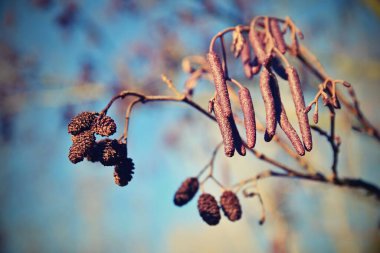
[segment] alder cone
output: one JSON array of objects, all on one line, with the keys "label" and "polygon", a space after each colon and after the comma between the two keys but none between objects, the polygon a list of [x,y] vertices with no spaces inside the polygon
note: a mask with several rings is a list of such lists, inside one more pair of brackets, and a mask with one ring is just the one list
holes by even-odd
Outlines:
[{"label": "alder cone", "polygon": [[182,206],[186,204],[194,197],[197,192],[199,187],[199,183],[197,178],[195,177],[190,177],[192,178],[187,178],[181,185],[179,189],[176,192],[174,198],[174,204],[178,206]]},{"label": "alder cone", "polygon": [[202,193],[204,194],[201,194],[198,200],[198,210],[200,215],[205,222],[209,225],[217,225],[219,222],[221,218],[219,207],[217,203],[217,202],[213,196],[207,193]]},{"label": "alder cone", "polygon": [[95,144],[95,137],[94,135],[90,130],[82,132],[76,136],[72,136],[73,145],[70,148],[69,152],[69,156],[68,156],[70,161],[75,164],[83,160],[87,153],[91,151]]},{"label": "alder cone", "polygon": [[86,157],[88,161],[93,162],[100,162],[102,158],[102,151],[100,145],[97,143],[95,143],[93,147],[87,153]]},{"label": "alder cone", "polygon": [[128,183],[132,180],[134,172],[134,164],[131,158],[126,158],[121,159],[118,164],[114,167],[114,178],[115,184],[122,187],[128,185]]},{"label": "alder cone", "polygon": [[99,116],[95,122],[94,130],[95,132],[96,133],[102,136],[108,136],[106,137],[113,135],[116,131],[116,124],[112,118],[108,116],[104,115],[100,116]]},{"label": "alder cone", "polygon": [[96,118],[96,113],[90,112],[82,112],[72,118],[68,125],[68,133],[72,134],[73,135],[77,135],[82,132],[87,130],[91,129],[93,123]]},{"label": "alder cone", "polygon": [[231,221],[236,221],[240,219],[242,215],[242,211],[240,203],[238,198],[234,192],[230,191],[224,191],[221,197],[220,201],[221,207],[223,211],[225,216]]},{"label": "alder cone", "polygon": [[75,143],[70,147],[68,157],[70,161],[74,164],[78,163],[79,162],[83,161],[85,155],[85,151],[81,145],[78,144],[80,143]]},{"label": "alder cone", "polygon": [[219,103],[221,107],[224,116],[227,117],[231,115],[232,115],[231,103],[230,102],[227,85],[225,78],[224,73],[220,59],[218,55],[214,52],[209,52],[207,55],[207,59],[213,78],[217,96],[216,95],[216,99]]},{"label": "alder cone", "polygon": [[112,166],[117,164],[121,161],[126,157],[126,144],[120,142],[114,139],[110,139],[106,138],[98,142],[99,149],[101,150],[101,157],[100,162],[105,166]]},{"label": "alder cone", "polygon": [[256,140],[256,130],[255,113],[250,92],[246,87],[243,87],[243,88],[239,90],[239,99],[241,107],[243,112],[245,129],[246,129],[247,144],[248,148],[252,148],[255,146]]}]

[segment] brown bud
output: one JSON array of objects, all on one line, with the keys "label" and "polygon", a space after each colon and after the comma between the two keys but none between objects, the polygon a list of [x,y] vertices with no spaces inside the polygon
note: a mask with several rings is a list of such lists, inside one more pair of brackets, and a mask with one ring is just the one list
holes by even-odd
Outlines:
[{"label": "brown bud", "polygon": [[234,148],[235,150],[234,142],[234,138],[232,130],[231,122],[223,114],[219,104],[216,100],[214,103],[214,112],[216,120],[219,126],[223,141],[225,154],[226,156],[231,157],[234,155]]},{"label": "brown bud", "polygon": [[264,103],[266,114],[266,128],[265,139],[266,141],[270,141],[273,137],[275,135],[276,127],[276,115],[275,104],[272,92],[270,86],[270,73],[268,69],[264,67],[260,75],[260,80],[259,82],[262,95]]},{"label": "brown bud", "polygon": [[245,86],[244,88],[240,89],[239,92],[239,96],[240,104],[243,112],[245,131],[246,129],[247,144],[248,148],[252,148],[255,146],[256,140],[256,130],[255,113],[250,92]]},{"label": "brown bud", "polygon": [[263,40],[261,39],[259,35],[254,29],[250,29],[249,34],[249,38],[251,45],[258,60],[258,64],[266,66],[271,60],[271,55],[269,52],[268,55],[265,51],[265,48]]},{"label": "brown bud", "polygon": [[285,54],[287,47],[284,39],[283,34],[280,28],[279,23],[276,19],[271,18],[270,17],[269,22],[270,31],[274,39],[275,45],[282,54]]},{"label": "brown bud", "polygon": [[231,221],[236,221],[240,219],[242,214],[242,211],[240,203],[238,197],[231,191],[224,191],[221,197],[220,201],[221,207],[223,211],[225,216]]},{"label": "brown bud", "polygon": [[90,129],[96,117],[96,114],[92,112],[82,112],[71,119],[70,123],[68,125],[68,133],[72,134],[73,135],[77,135],[82,132]]},{"label": "brown bud", "polygon": [[179,189],[176,192],[174,198],[174,204],[178,206],[182,206],[186,204],[194,197],[197,192],[199,187],[199,183],[197,178],[195,177],[190,177],[192,178],[187,178],[181,185]]},{"label": "brown bud", "polygon": [[214,52],[209,52],[207,55],[207,59],[210,67],[213,78],[217,96],[216,97],[221,107],[224,116],[227,117],[231,115],[232,115],[232,111],[229,97],[227,85],[224,74],[220,59],[216,53]]},{"label": "brown bud", "polygon": [[114,167],[114,178],[115,184],[116,184],[122,187],[127,185],[132,179],[134,172],[134,164],[131,158],[128,158],[124,157],[124,158],[120,160],[118,164]]},{"label": "brown bud", "polygon": [[245,40],[242,50],[241,54],[241,58],[243,65],[245,76],[250,79],[252,78],[252,73],[250,61],[251,61],[250,48],[249,44],[247,40]]},{"label": "brown bud", "polygon": [[104,115],[100,115],[96,120],[94,126],[94,132],[102,136],[109,136],[115,133],[116,131],[116,125],[114,121],[111,117]]},{"label": "brown bud", "polygon": [[126,144],[120,142],[114,139],[113,140],[106,138],[97,143],[98,147],[101,151],[102,156],[101,157],[100,162],[105,166],[112,166],[117,164],[121,161],[126,157]]},{"label": "brown bud", "polygon": [[306,150],[309,151],[312,149],[312,140],[311,131],[310,127],[307,113],[305,113],[305,105],[303,93],[301,88],[300,81],[298,74],[295,68],[289,65],[286,70],[288,75],[288,79],[289,85],[295,106],[296,112],[298,118],[302,139]]},{"label": "brown bud", "polygon": [[209,225],[217,225],[219,222],[221,218],[219,207],[217,203],[217,202],[213,196],[207,193],[202,193],[204,194],[201,194],[198,200],[198,210],[200,215],[205,222]]}]

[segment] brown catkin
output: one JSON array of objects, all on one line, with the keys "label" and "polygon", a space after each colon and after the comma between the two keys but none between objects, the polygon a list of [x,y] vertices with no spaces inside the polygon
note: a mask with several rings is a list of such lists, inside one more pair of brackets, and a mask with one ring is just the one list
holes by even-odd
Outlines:
[{"label": "brown catkin", "polygon": [[275,99],[276,111],[277,116],[277,120],[281,128],[284,132],[292,144],[297,153],[301,156],[305,155],[305,150],[303,145],[296,131],[293,127],[289,121],[284,107],[281,101],[281,97],[279,89],[277,80],[274,74],[271,74],[270,78],[270,84],[273,95]]},{"label": "brown catkin", "polygon": [[217,225],[219,222],[221,218],[219,207],[217,203],[217,202],[213,196],[207,193],[202,193],[204,194],[201,194],[198,200],[198,210],[200,215],[205,222],[209,225]]},{"label": "brown catkin", "polygon": [[244,87],[239,90],[239,99],[243,114],[244,118],[244,124],[246,132],[247,142],[248,149],[249,148],[254,148],[256,141],[256,130],[255,113],[250,92],[247,87]]},{"label": "brown catkin", "polygon": [[128,158],[124,157],[124,158],[120,160],[116,166],[114,168],[114,183],[122,187],[125,186],[132,180],[134,172],[134,164],[131,158]]},{"label": "brown catkin", "polygon": [[252,47],[260,65],[264,65],[265,66],[270,62],[271,58],[271,54],[267,54],[265,51],[265,47],[263,42],[259,35],[254,29],[250,29],[249,34],[249,39]]},{"label": "brown catkin", "polygon": [[231,221],[236,221],[240,219],[242,215],[242,211],[240,203],[238,198],[234,192],[230,191],[224,191],[220,199],[220,204],[225,216]]},{"label": "brown catkin", "polygon": [[92,112],[82,112],[72,118],[68,125],[68,133],[72,134],[73,135],[77,135],[82,132],[90,129],[96,117],[96,114]]},{"label": "brown catkin", "polygon": [[102,136],[109,136],[115,133],[116,131],[116,124],[112,118],[106,115],[100,115],[96,120],[94,126],[94,132]]},{"label": "brown catkin", "polygon": [[241,53],[241,58],[245,75],[247,78],[251,79],[253,75],[252,76],[251,61],[251,57],[250,48],[249,44],[247,40],[245,40]]},{"label": "brown catkin", "polygon": [[279,23],[276,19],[271,18],[270,17],[269,22],[270,31],[274,40],[275,45],[282,54],[285,54],[287,47],[284,38],[283,34],[280,28]]},{"label": "brown catkin", "polygon": [[312,149],[312,140],[311,131],[308,118],[308,114],[305,111],[305,105],[303,93],[301,88],[300,81],[298,74],[296,70],[293,66],[286,67],[286,70],[288,75],[288,79],[289,85],[295,106],[296,112],[298,118],[302,139],[306,150],[309,151]]},{"label": "brown catkin", "polygon": [[214,112],[216,120],[219,126],[223,141],[225,154],[226,156],[231,157],[234,155],[234,148],[235,150],[234,142],[234,138],[232,130],[231,122],[223,114],[219,104],[216,100],[214,103]]},{"label": "brown catkin", "polygon": [[274,98],[270,87],[270,73],[268,69],[264,67],[260,75],[260,80],[259,82],[262,95],[264,103],[266,114],[266,126],[265,139],[266,141],[270,141],[273,137],[275,135],[276,127],[276,114]]},{"label": "brown catkin", "polygon": [[174,198],[174,204],[178,206],[182,206],[186,204],[194,197],[197,192],[199,187],[199,183],[197,178],[195,177],[191,177],[189,178],[188,178],[184,181],[176,192]]},{"label": "brown catkin", "polygon": [[213,78],[217,96],[216,95],[217,100],[220,104],[223,114],[226,117],[232,115],[231,103],[230,102],[227,85],[224,74],[220,59],[216,53],[214,52],[210,52],[207,54],[207,58]]}]

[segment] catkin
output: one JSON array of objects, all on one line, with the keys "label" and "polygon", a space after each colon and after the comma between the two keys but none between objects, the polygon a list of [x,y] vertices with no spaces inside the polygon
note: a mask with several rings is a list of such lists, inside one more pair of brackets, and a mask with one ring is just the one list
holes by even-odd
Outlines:
[{"label": "catkin", "polygon": [[243,87],[243,88],[239,90],[239,99],[243,114],[244,118],[244,125],[245,127],[247,140],[247,144],[248,148],[254,148],[256,141],[256,130],[255,113],[250,92],[246,87]]},{"label": "catkin", "polygon": [[270,17],[269,22],[270,31],[274,40],[275,45],[282,54],[285,54],[287,47],[284,39],[283,34],[280,28],[279,23],[276,19],[271,18]]},{"label": "catkin", "polygon": [[223,114],[226,117],[232,115],[231,103],[230,102],[227,85],[224,74],[220,59],[216,53],[214,52],[210,52],[207,54],[207,58],[213,78],[217,96],[216,95],[217,100],[220,104]]},{"label": "catkin", "polygon": [[305,150],[303,145],[296,131],[293,127],[289,121],[284,107],[281,101],[281,98],[279,89],[277,81],[275,75],[271,74],[270,80],[270,84],[273,95],[275,99],[275,102],[277,118],[279,125],[286,135],[292,144],[297,153],[301,156],[305,155]]},{"label": "catkin", "polygon": [[296,70],[293,66],[286,67],[286,70],[288,75],[288,79],[289,85],[295,106],[297,116],[301,133],[302,139],[306,150],[309,151],[312,149],[312,140],[311,131],[310,127],[307,113],[305,113],[305,105],[303,93],[301,88],[300,81],[298,74]]},{"label": "catkin", "polygon": [[241,58],[245,75],[247,78],[251,79],[253,75],[252,76],[251,61],[250,48],[249,44],[247,40],[245,40],[241,53]]},{"label": "catkin", "polygon": [[276,115],[275,104],[272,92],[270,86],[270,73],[268,69],[267,68],[263,68],[262,72],[261,72],[259,84],[263,99],[266,113],[266,126],[265,139],[266,141],[270,141],[273,137],[275,135],[276,127]]},{"label": "catkin", "polygon": [[252,47],[260,65],[264,65],[265,66],[270,62],[271,54],[267,54],[265,51],[265,48],[261,39],[259,35],[254,29],[250,29],[249,35],[249,39]]},{"label": "catkin", "polygon": [[223,114],[219,104],[218,101],[214,101],[214,112],[216,120],[219,126],[223,141],[225,154],[226,156],[231,157],[234,155],[234,148],[235,150],[234,141],[235,143],[234,138],[232,130],[231,122]]},{"label": "catkin", "polygon": [[178,206],[182,206],[186,204],[194,197],[197,192],[199,187],[199,183],[197,178],[195,177],[192,177],[188,178],[182,183],[180,187],[176,192],[174,198],[174,204]]}]

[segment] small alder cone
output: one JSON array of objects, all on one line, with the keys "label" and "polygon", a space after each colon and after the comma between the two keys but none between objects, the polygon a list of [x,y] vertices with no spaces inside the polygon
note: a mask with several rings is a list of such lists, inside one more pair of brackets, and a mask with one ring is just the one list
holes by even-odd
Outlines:
[{"label": "small alder cone", "polygon": [[182,206],[186,204],[194,197],[197,192],[199,187],[199,183],[197,178],[195,177],[190,177],[192,178],[187,178],[181,185],[179,189],[176,192],[174,198],[174,204],[177,206]]},{"label": "small alder cone", "polygon": [[116,125],[114,121],[111,117],[104,115],[102,115],[98,117],[95,122],[94,129],[95,133],[96,133],[102,136],[109,136],[113,135],[116,131]]},{"label": "small alder cone", "polygon": [[269,21],[269,25],[271,33],[274,39],[275,45],[282,54],[285,54],[287,48],[285,42],[282,32],[280,28],[279,23],[276,19],[270,18]]},{"label": "small alder cone", "polygon": [[241,52],[241,58],[243,65],[245,76],[250,79],[251,79],[253,75],[252,74],[252,70],[250,62],[251,60],[250,52],[250,48],[249,44],[247,40],[245,40],[242,51]]},{"label": "small alder cone", "polygon": [[205,222],[209,225],[217,225],[219,222],[221,218],[219,207],[217,203],[217,202],[213,196],[207,193],[202,193],[198,200],[198,210],[200,215]]},{"label": "small alder cone", "polygon": [[244,121],[245,131],[246,129],[247,144],[248,148],[252,148],[255,146],[256,140],[256,130],[255,113],[250,92],[246,87],[243,87],[243,88],[239,90],[239,99],[242,110],[243,111]]},{"label": "small alder cone", "polygon": [[232,115],[231,103],[230,102],[227,85],[225,78],[224,73],[220,59],[216,53],[214,52],[210,52],[207,54],[207,58],[213,78],[217,96],[216,97],[217,103],[218,101],[220,105],[224,116],[227,117],[231,115]]},{"label": "small alder cone", "polygon": [[79,162],[83,161],[85,153],[83,148],[78,143],[74,143],[70,148],[68,157],[70,161],[74,164],[78,163]]},{"label": "small alder cone", "polygon": [[122,187],[125,186],[132,180],[134,172],[134,164],[131,158],[126,158],[126,157],[122,159],[121,159],[114,169],[114,178],[115,184],[116,184]]},{"label": "small alder cone", "polygon": [[226,156],[231,157],[234,155],[235,146],[234,145],[235,142],[231,123],[228,118],[223,115],[221,108],[217,100],[216,100],[213,105],[214,105],[213,108],[216,120],[219,126],[223,141],[225,154]]},{"label": "small alder cone", "polygon": [[107,138],[108,139],[104,139],[99,142],[98,141],[98,146],[101,151],[101,157],[100,162],[105,166],[112,166],[118,164],[125,156],[126,158],[126,144],[118,142],[117,140],[113,139],[112,140]]},{"label": "small alder cone", "polygon": [[85,131],[75,136],[72,136],[73,145],[70,147],[69,154],[68,156],[70,161],[75,164],[83,160],[84,158],[87,154],[93,147],[95,143],[95,138],[94,134],[90,131]]},{"label": "small alder cone", "polygon": [[240,219],[242,214],[242,211],[240,203],[238,197],[231,191],[224,191],[221,197],[220,201],[221,207],[223,211],[225,216],[231,221],[236,221]]},{"label": "small alder cone", "polygon": [[264,67],[260,75],[260,80],[259,82],[262,95],[264,103],[266,114],[266,124],[265,141],[268,141],[267,142],[271,140],[275,134],[276,128],[276,114],[274,98],[270,87],[270,73],[268,69]]},{"label": "small alder cone", "polygon": [[96,114],[92,112],[82,112],[71,119],[70,123],[68,125],[68,133],[72,134],[73,135],[77,135],[82,132],[90,129],[96,117]]},{"label": "small alder cone", "polygon": [[274,96],[275,100],[276,112],[277,120],[281,128],[284,132],[292,144],[297,153],[301,156],[305,155],[305,150],[303,145],[296,131],[293,127],[289,121],[284,107],[281,101],[281,98],[277,80],[274,74],[271,74],[270,79],[270,84],[273,96]]},{"label": "small alder cone", "polygon": [[306,150],[311,152],[312,146],[312,140],[311,131],[308,118],[308,114],[305,111],[305,105],[303,93],[301,88],[300,81],[298,74],[296,70],[293,66],[290,66],[285,69],[288,75],[288,80],[295,107],[300,129],[303,142]]}]

